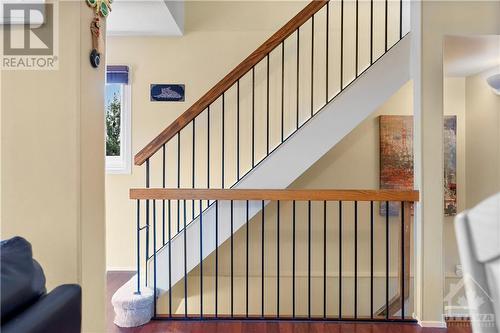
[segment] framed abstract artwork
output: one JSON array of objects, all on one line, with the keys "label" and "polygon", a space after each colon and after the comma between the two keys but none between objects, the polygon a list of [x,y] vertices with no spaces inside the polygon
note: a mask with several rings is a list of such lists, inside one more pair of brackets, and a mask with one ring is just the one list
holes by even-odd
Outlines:
[{"label": "framed abstract artwork", "polygon": [[444,212],[445,216],[453,216],[457,214],[457,174],[456,170],[457,142],[457,116],[445,116],[444,119]]}]

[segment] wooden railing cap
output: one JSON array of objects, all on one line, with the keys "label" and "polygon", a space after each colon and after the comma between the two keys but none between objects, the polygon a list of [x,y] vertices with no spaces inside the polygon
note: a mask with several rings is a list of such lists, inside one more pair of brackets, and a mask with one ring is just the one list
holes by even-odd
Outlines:
[{"label": "wooden railing cap", "polygon": [[177,189],[155,188],[136,188],[130,190],[130,199],[145,200],[277,200],[290,201],[294,200],[301,201],[391,201],[419,202],[419,190],[351,190],[311,189],[300,190],[296,189]]}]

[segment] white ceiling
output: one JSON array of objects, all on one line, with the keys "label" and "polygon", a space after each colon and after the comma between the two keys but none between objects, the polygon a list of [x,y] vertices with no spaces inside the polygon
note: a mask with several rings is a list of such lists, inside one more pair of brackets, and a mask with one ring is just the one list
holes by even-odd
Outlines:
[{"label": "white ceiling", "polygon": [[457,77],[462,77],[477,74],[489,70],[493,70],[497,67],[500,73],[500,35],[489,35],[487,36],[449,36],[445,38],[444,53],[444,68],[446,76]]},{"label": "white ceiling", "polygon": [[184,29],[184,0],[114,0],[112,6],[112,11],[107,19],[107,34],[110,36],[182,36]]}]

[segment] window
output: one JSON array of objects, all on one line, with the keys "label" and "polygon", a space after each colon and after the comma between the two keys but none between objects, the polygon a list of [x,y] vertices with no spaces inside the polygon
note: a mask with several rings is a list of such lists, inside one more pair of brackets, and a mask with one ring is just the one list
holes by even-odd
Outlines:
[{"label": "window", "polygon": [[105,106],[105,121],[106,131],[105,135],[106,163],[106,169],[107,173],[131,173],[131,167],[131,95],[129,81],[129,72],[127,66],[107,66],[106,73]]}]

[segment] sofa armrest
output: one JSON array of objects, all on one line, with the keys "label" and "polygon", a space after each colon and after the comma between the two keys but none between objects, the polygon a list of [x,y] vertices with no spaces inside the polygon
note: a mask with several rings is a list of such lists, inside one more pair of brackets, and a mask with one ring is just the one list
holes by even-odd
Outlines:
[{"label": "sofa armrest", "polygon": [[10,320],[1,327],[2,333],[40,333],[44,332],[59,333],[76,333],[81,331],[81,290],[80,286],[72,284],[59,286],[49,293],[42,297],[35,303],[18,315]]}]

